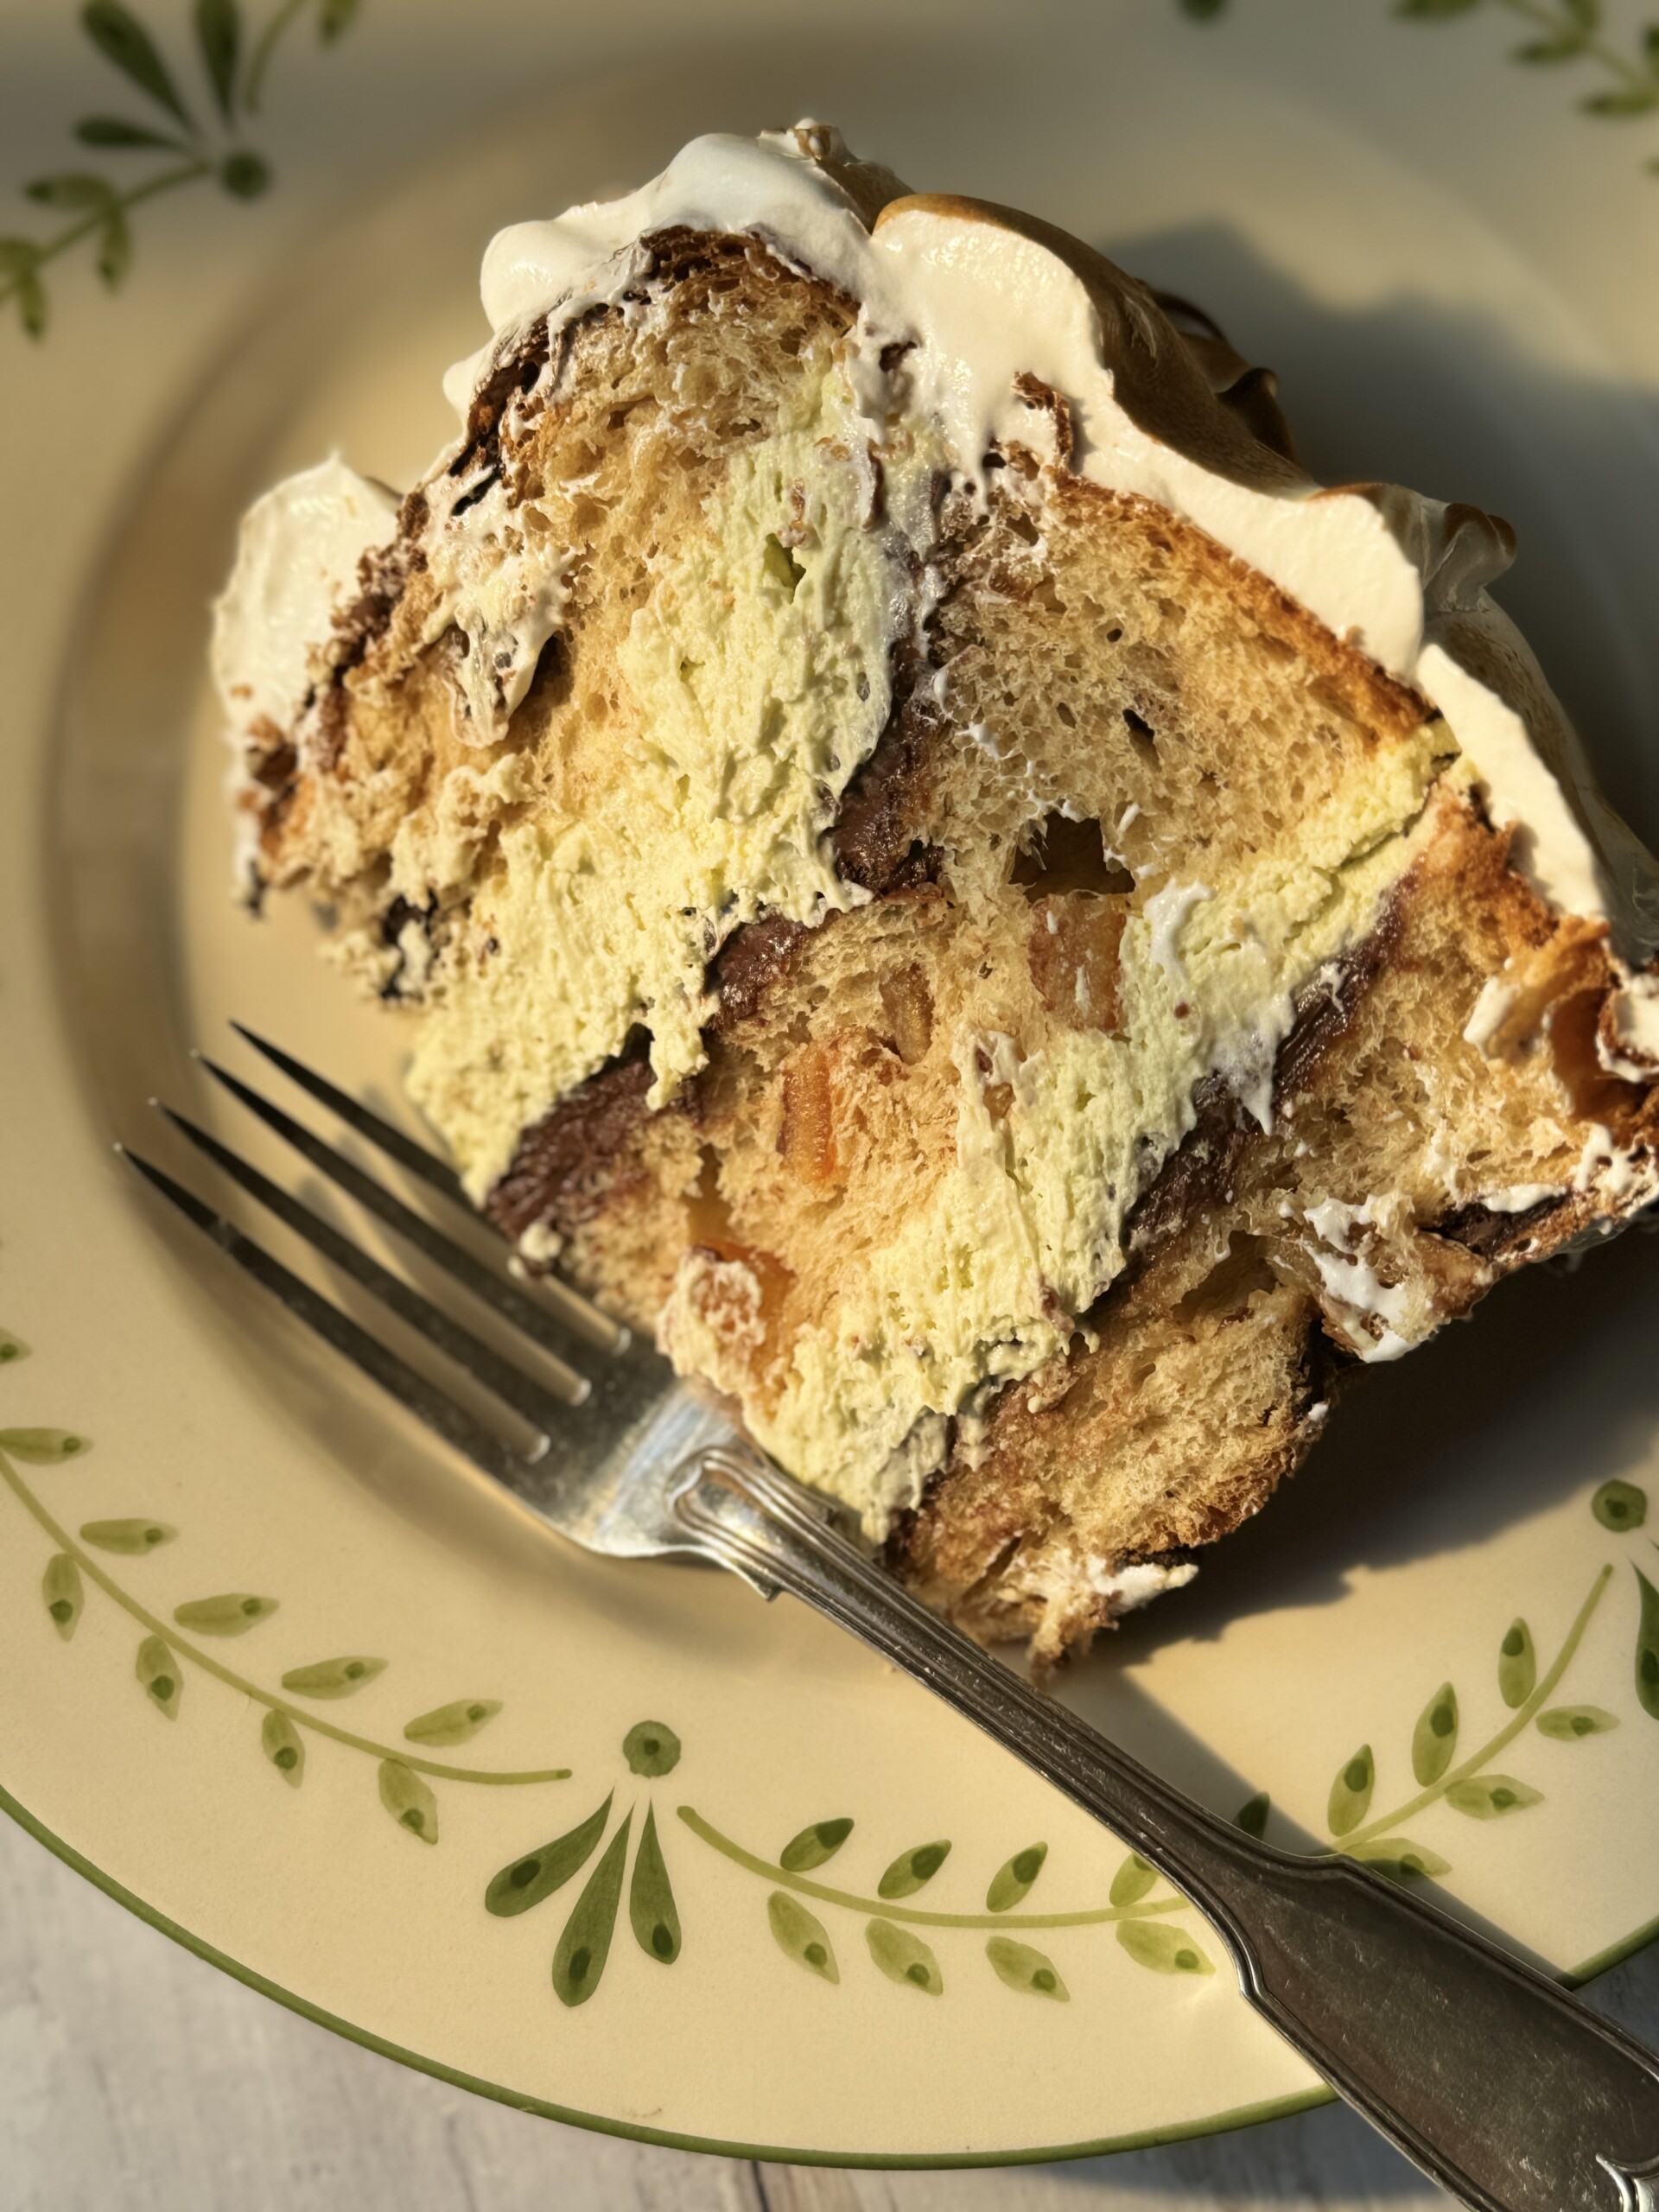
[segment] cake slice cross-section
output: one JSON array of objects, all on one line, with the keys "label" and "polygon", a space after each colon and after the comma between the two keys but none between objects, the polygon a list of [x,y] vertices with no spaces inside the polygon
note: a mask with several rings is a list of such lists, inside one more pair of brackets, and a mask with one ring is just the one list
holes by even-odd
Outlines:
[{"label": "cake slice cross-section", "polygon": [[1254,1513],[1312,1446],[1347,1379],[1419,1344],[1517,1266],[1618,1227],[1659,1191],[1659,878],[1597,791],[1535,661],[1485,590],[1515,551],[1503,522],[1376,483],[1321,488],[1300,465],[1273,386],[1208,321],[1043,222],[976,200],[913,194],[816,124],[755,139],[698,139],[639,193],[500,233],[483,270],[492,340],[448,378],[461,434],[401,500],[331,459],[256,505],[216,620],[215,664],[238,759],[239,868],[249,895],[303,884],[330,913],[332,950],[409,1030],[409,1089],[484,1207],[535,1267],[556,1263],[661,1345],[794,1475],[845,1502],[898,1574],[982,1638],[1029,1637],[1040,1666],[1193,1570],[1193,1552]]}]

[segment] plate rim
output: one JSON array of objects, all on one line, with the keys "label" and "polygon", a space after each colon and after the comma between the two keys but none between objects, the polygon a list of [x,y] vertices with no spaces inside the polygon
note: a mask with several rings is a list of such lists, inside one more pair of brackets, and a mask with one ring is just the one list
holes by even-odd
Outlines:
[{"label": "plate rim", "polygon": [[[245,1986],[341,2037],[408,2069],[541,2119],[661,2147],[767,2163],[886,2171],[989,2168],[1079,2160],[1184,2142],[1255,2126],[1339,2101],[1327,2083],[1181,2123],[1075,2143],[982,2152],[898,2152],[838,2151],[758,2144],[657,2128],[569,2107],[495,2082],[404,2046],[302,1997],[191,1931],[99,1867],[39,1820],[0,1781],[0,1809],[62,1863],[158,1932]],[[1659,1918],[1641,1933],[1643,1942],[1659,1936]]]},{"label": "plate rim", "polygon": [[[302,1997],[194,1934],[97,1866],[36,1817],[0,1781],[0,1809],[60,1861],[147,1924],[232,1979],[321,2027],[410,2069],[541,2119],[660,2147],[768,2163],[876,2171],[952,2171],[1071,2162],[1187,2142],[1256,2126],[1340,2102],[1339,2094],[1322,2081],[1311,2088],[1168,2126],[1072,2143],[973,2152],[861,2152],[756,2144],[656,2128],[568,2107],[492,2082],[404,2046]],[[1576,1990],[1659,1941],[1658,1915],[1579,1965],[1553,1977],[1567,1990]]]}]

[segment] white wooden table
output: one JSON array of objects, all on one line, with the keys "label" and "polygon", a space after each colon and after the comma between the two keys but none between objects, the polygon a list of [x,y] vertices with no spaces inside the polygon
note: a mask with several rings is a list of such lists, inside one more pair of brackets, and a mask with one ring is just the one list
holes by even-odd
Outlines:
[{"label": "white wooden table", "polygon": [[[496,2105],[362,2050],[232,1980],[125,1912],[0,1816],[0,2212],[1224,2212],[1276,2206],[1290,2212],[1421,2212],[1447,2202],[1344,2108],[1330,2108],[1236,2134],[1112,2158],[1020,2169],[894,2173],[766,2166],[646,2146],[552,2124]],[[1651,2043],[1659,2045],[1659,1947],[1602,1980],[1595,2000]]]}]

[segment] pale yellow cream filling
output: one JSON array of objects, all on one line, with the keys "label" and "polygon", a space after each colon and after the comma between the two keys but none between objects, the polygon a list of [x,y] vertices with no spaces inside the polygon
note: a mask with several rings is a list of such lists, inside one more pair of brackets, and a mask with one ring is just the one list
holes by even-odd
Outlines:
[{"label": "pale yellow cream filling", "polygon": [[636,1021],[652,1032],[652,1105],[662,1105],[704,1059],[699,1032],[712,1013],[705,963],[734,929],[768,911],[810,924],[866,896],[837,877],[824,834],[847,783],[873,748],[889,712],[888,646],[905,619],[908,581],[887,536],[868,526],[874,480],[846,378],[835,369],[789,390],[790,415],[772,437],[734,452],[702,533],[665,569],[632,622],[619,664],[634,710],[626,772],[578,817],[538,810],[502,833],[496,867],[474,897],[466,944],[441,969],[412,1060],[410,1090],[454,1149],[470,1192],[480,1198],[509,1165],[522,1132],[621,1047]]},{"label": "pale yellow cream filling", "polygon": [[[1274,1054],[1293,1021],[1293,998],[1368,930],[1413,855],[1412,830],[1449,742],[1443,723],[1382,756],[1298,830],[1294,853],[1264,855],[1222,883],[1173,883],[1127,922],[1120,951],[1122,1033],[1077,1031],[1023,1058],[1008,1038],[964,1031],[955,1040],[960,1080],[956,1164],[928,1200],[839,1294],[828,1319],[797,1338],[782,1390],[770,1411],[746,1409],[757,1439],[793,1473],[852,1503],[877,1539],[943,1453],[945,1417],[971,1408],[989,1385],[1030,1374],[1064,1348],[1071,1332],[1063,1317],[1084,1311],[1122,1268],[1124,1218],[1145,1182],[1193,1125],[1195,1086],[1218,1068],[1266,1114]],[[702,1315],[692,1259],[671,1299],[664,1333],[678,1365],[721,1378],[729,1357]],[[990,1085],[1012,1101],[999,1121],[985,1100]]]}]

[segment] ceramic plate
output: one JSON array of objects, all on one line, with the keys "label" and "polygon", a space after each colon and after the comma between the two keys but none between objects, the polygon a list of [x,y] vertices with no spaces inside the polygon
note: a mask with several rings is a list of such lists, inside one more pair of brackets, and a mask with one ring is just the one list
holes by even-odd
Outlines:
[{"label": "ceramic plate", "polygon": [[[355,1381],[168,1217],[110,1151],[120,1135],[207,1188],[144,1103],[158,1092],[246,1145],[188,1057],[199,1043],[251,1073],[232,1014],[390,1104],[405,1037],[316,958],[317,925],[292,901],[256,925],[231,905],[220,754],[202,677],[206,606],[250,495],[336,446],[368,473],[406,482],[448,432],[438,374],[478,340],[477,252],[493,226],[642,180],[689,134],[817,111],[917,181],[1034,207],[1217,313],[1252,356],[1275,360],[1312,463],[1327,476],[1395,475],[1511,512],[1526,547],[1510,594],[1637,822],[1658,817],[1649,520],[1659,510],[1650,382],[1659,360],[1659,294],[1629,279],[1659,240],[1658,128],[1574,103],[1637,82],[1633,29],[1546,70],[1511,67],[1497,24],[1370,18],[1343,53],[1328,10],[1239,0],[1228,10],[1107,10],[1057,73],[1050,51],[742,51],[680,56],[549,102],[382,200],[342,207],[321,244],[261,282],[261,310],[233,346],[173,378],[174,428],[126,490],[65,470],[62,490],[90,546],[69,652],[4,734],[3,1195],[0,1371],[0,1772],[12,1811],[93,1878],[226,1968],[363,2042],[515,2104],[658,2141],[874,2164],[1045,2158],[1196,2133],[1310,2103],[1323,2088],[1239,1999],[1214,1935],[1114,1840],[908,1683],[810,1617],[705,1573],[581,1559]],[[1646,1939],[1659,1912],[1659,1565],[1646,1516],[1659,1423],[1653,1246],[1633,1235],[1568,1278],[1541,1271],[1408,1363],[1367,1376],[1304,1474],[1181,1593],[1108,1639],[1063,1694],[1205,1801],[1284,1843],[1410,1862],[1463,1911],[1580,1974]],[[41,436],[38,414],[4,425],[21,467]]]}]

